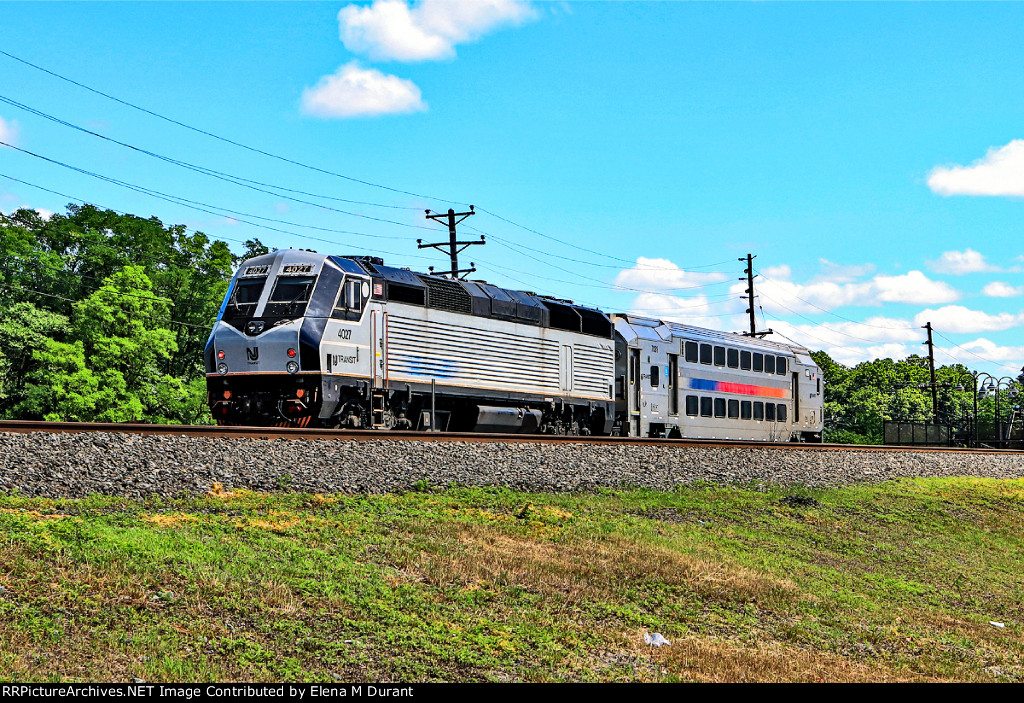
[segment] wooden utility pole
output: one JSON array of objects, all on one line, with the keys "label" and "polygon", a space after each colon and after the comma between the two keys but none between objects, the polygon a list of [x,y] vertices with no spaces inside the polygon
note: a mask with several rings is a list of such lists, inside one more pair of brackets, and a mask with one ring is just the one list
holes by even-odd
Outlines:
[{"label": "wooden utility pole", "polygon": [[746,278],[740,278],[741,281],[747,280],[746,296],[741,296],[741,299],[746,299],[748,304],[746,311],[749,316],[749,332],[744,332],[743,335],[753,337],[761,337],[774,332],[770,328],[763,331],[757,331],[756,327],[755,312],[754,274],[753,272],[752,259],[757,257],[750,254],[744,259],[740,257],[739,262],[746,262],[747,266],[744,271]]},{"label": "wooden utility pole", "polygon": [[[469,212],[456,213],[453,209],[449,209],[446,214],[431,214],[431,210],[426,210],[426,219],[434,220],[443,224],[447,224],[449,232],[449,242],[424,244],[422,239],[417,239],[418,249],[429,248],[434,248],[440,251],[446,250],[450,258],[450,270],[449,274],[452,279],[457,279],[463,274],[468,274],[476,271],[474,262],[468,269],[459,269],[458,260],[458,254],[470,246],[485,244],[485,238],[482,234],[479,241],[457,241],[456,226],[468,217],[474,215],[474,206],[470,205]],[[429,270],[433,273],[433,266]],[[442,222],[442,218],[447,221]]]},{"label": "wooden utility pole", "polygon": [[937,389],[935,373],[933,339],[932,334],[933,330],[930,321],[922,328],[927,330],[927,340],[922,343],[928,345],[928,351],[930,374],[930,379],[933,413],[933,424],[939,424],[937,409]]}]

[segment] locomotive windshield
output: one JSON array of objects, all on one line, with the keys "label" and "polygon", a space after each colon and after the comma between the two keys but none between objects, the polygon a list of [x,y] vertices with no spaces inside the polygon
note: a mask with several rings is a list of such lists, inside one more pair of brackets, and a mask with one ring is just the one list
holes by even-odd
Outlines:
[{"label": "locomotive windshield", "polygon": [[310,298],[316,278],[315,276],[281,276],[277,280],[263,315],[270,317],[279,316],[301,316],[304,312]]},{"label": "locomotive windshield", "polygon": [[251,317],[254,313],[266,281],[266,276],[257,278],[245,278],[237,280],[224,314],[225,319],[233,319]]}]

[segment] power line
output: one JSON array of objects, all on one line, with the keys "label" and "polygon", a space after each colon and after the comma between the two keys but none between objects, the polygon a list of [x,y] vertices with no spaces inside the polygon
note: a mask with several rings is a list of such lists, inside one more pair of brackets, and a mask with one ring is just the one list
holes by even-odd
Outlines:
[{"label": "power line", "polygon": [[[174,162],[179,165],[183,165],[190,170],[211,175],[216,178],[260,192],[272,195],[333,212],[389,224],[416,229],[425,229],[430,230],[431,228],[418,225],[365,215],[354,213],[320,204],[271,192],[254,186],[243,183],[239,183],[211,172],[204,170],[200,167],[193,167],[182,162]],[[6,142],[0,141],[0,145],[6,146],[15,150],[55,164],[63,166],[72,170],[120,185],[125,185],[125,182],[110,177],[104,176],[78,168],[57,160],[49,158],[33,152],[16,147]],[[150,191],[140,186],[131,186],[135,189],[141,189],[141,191]],[[173,162],[175,161],[156,156],[164,160]],[[258,218],[273,221],[271,218]],[[220,208],[228,212],[233,212],[224,208]],[[258,217],[250,214],[245,216],[254,217]],[[159,191],[151,190],[155,193],[159,193]],[[208,204],[207,207],[213,207]]]},{"label": "power line", "polygon": [[254,147],[190,125],[121,99],[25,60],[0,49],[0,54],[42,72],[125,106],[194,132],[270,158],[324,174],[340,178],[348,181],[405,195],[454,204],[465,204],[443,198],[420,194],[375,183],[307,164]]},{"label": "power line", "polygon": [[[427,257],[384,250],[377,248],[370,248],[357,245],[344,244],[336,241],[291,232],[246,221],[239,218],[237,221],[258,228],[265,229],[285,234],[290,236],[313,240],[337,246],[343,246],[359,250],[364,250],[372,253],[381,254],[380,253],[398,256],[406,256],[419,259],[427,259]],[[19,179],[0,172],[0,176],[18,183],[74,201],[84,204],[89,204],[87,200],[63,193]],[[157,196],[152,196],[199,211],[219,216],[224,216],[223,213],[214,212],[190,205],[171,200]],[[241,244],[246,246],[246,241],[218,235],[219,239]],[[128,215],[128,213],[104,206],[97,203],[92,203],[95,205],[109,211],[114,212],[120,215]],[[362,233],[354,232],[347,232],[340,230],[329,230],[343,233],[347,233],[355,235],[374,237],[380,235],[366,235]],[[156,262],[169,265],[169,262]],[[28,226],[28,223],[22,223],[23,226]],[[110,246],[108,243],[101,246]],[[382,238],[392,238],[382,236]],[[111,247],[116,251],[116,248]]]},{"label": "power line", "polygon": [[[75,304],[85,302],[82,300],[76,300],[53,294],[46,293],[32,289],[7,283],[0,282],[0,287],[12,290],[18,290],[31,293],[45,297],[57,299]],[[173,325],[183,326],[198,329],[202,329],[208,331],[213,329],[209,326],[198,325],[162,318],[156,318],[136,313],[127,314],[128,317],[136,317]],[[103,292],[121,296],[121,292],[99,289],[95,292]],[[159,300],[157,297],[153,300]]]},{"label": "power line", "polygon": [[[468,203],[403,190],[364,180],[288,158],[199,128],[169,117],[114,96],[4,51],[0,49],[0,54],[22,64],[122,105],[183,128],[245,150],[326,175],[337,177],[348,181],[405,195],[451,204],[468,205]],[[517,223],[494,212],[480,208],[481,211],[507,223],[553,241],[590,253],[624,263],[632,263],[627,260],[580,246],[538,231]],[[107,139],[97,133],[83,129],[82,131]],[[24,109],[33,110],[12,101],[11,103]],[[690,270],[704,267],[699,266],[688,269],[665,269],[668,270]],[[46,113],[36,112],[41,116],[51,119]],[[550,256],[558,256],[545,252],[540,252]],[[709,268],[720,264],[708,264]],[[340,199],[345,202],[359,202]],[[373,203],[367,203],[373,205],[386,206]],[[286,189],[269,185],[282,190]],[[328,197],[314,195],[312,197]],[[62,123],[58,118],[52,118]],[[116,142],[125,146],[131,146]]]},{"label": "power line", "polygon": [[[298,190],[239,176],[164,155],[108,136],[65,120],[7,97],[0,94],[0,101],[55,123],[150,157],[191,171],[258,192],[347,215],[407,227],[412,225],[383,218],[379,218],[329,207],[320,204],[270,191],[266,188],[342,202],[388,208],[414,210],[418,207],[392,205],[363,201],[357,201]],[[480,210],[503,221],[548,239],[591,253],[624,263],[633,264],[631,260],[623,259],[575,245],[519,224],[481,208]],[[519,243],[522,248],[550,257],[595,267],[621,269],[619,265],[600,264],[541,250]],[[646,267],[650,270],[688,271],[717,266],[727,262],[719,262],[689,269],[661,267]],[[269,218],[260,219],[297,226],[312,227],[291,222]],[[487,234],[467,224],[467,228]],[[258,217],[249,213],[248,217]],[[496,235],[488,235],[502,240]]]},{"label": "power line", "polygon": [[[0,94],[0,102],[8,104],[58,124],[118,145],[156,159],[203,174],[240,185],[250,184],[262,186],[282,191],[353,204],[393,209],[410,210],[419,210],[418,206],[405,206],[347,199],[333,196],[309,192],[254,180],[220,171],[163,155],[113,138],[75,124],[19,102]],[[362,216],[355,213],[346,213],[355,216]]]}]

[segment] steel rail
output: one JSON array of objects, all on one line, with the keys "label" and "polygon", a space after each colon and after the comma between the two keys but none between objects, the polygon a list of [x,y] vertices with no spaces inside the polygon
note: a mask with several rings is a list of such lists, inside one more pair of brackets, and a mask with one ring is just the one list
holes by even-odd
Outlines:
[{"label": "steel rail", "polygon": [[153,435],[168,435],[215,438],[360,441],[420,441],[486,443],[572,443],[685,447],[758,447],[779,450],[826,451],[945,452],[980,454],[1024,454],[1024,450],[1012,449],[945,447],[927,447],[896,445],[864,445],[770,442],[747,440],[677,439],[597,436],[536,435],[469,433],[440,433],[392,430],[385,431],[336,429],[195,425],[168,425],[117,423],[49,422],[18,420],[0,420],[0,433],[111,433]]}]

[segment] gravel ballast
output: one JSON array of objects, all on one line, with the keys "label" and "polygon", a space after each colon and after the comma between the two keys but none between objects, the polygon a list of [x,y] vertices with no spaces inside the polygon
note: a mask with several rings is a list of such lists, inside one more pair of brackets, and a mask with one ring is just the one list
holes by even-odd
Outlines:
[{"label": "gravel ballast", "polygon": [[492,443],[373,440],[359,441],[313,440],[270,440],[105,433],[0,433],[0,491],[14,491],[25,496],[70,497],[103,494],[135,498],[201,495],[218,482],[226,489],[279,490],[318,492],[376,493],[409,490],[425,482],[432,486],[502,486],[522,490],[564,492],[599,488],[644,487],[661,490],[699,481],[729,484],[753,482],[831,486],[904,477],[974,476],[996,478],[1024,478],[1024,454],[976,454],[949,451],[937,452],[657,446],[592,444]]}]

